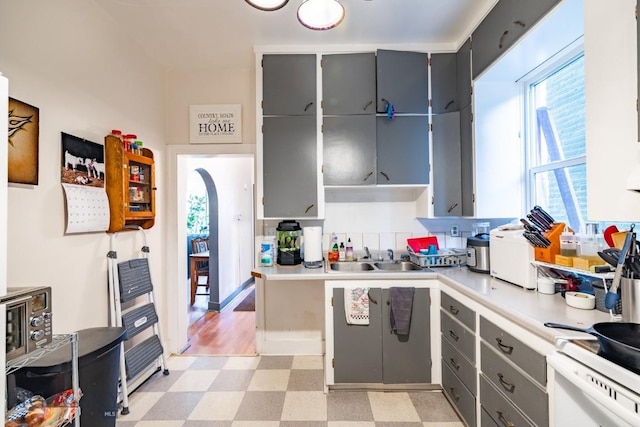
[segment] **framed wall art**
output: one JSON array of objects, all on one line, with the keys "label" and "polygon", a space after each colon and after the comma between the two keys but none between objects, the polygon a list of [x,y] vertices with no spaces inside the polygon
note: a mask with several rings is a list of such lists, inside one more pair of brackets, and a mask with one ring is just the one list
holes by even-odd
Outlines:
[{"label": "framed wall art", "polygon": [[29,184],[38,185],[38,175],[39,129],[39,108],[9,97],[8,138],[8,182],[12,183]]},{"label": "framed wall art", "polygon": [[242,119],[241,104],[234,104],[224,105],[221,104],[217,105],[190,105],[190,143],[242,143]]}]

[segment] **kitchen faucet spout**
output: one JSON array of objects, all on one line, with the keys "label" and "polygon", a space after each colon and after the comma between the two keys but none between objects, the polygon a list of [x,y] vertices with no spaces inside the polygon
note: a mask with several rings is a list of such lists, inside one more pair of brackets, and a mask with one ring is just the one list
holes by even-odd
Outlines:
[{"label": "kitchen faucet spout", "polygon": [[393,261],[394,259],[394,251],[392,249],[388,249],[387,252],[388,256],[390,261]]},{"label": "kitchen faucet spout", "polygon": [[371,259],[371,255],[369,250],[367,246],[364,246],[365,256],[366,259]]}]

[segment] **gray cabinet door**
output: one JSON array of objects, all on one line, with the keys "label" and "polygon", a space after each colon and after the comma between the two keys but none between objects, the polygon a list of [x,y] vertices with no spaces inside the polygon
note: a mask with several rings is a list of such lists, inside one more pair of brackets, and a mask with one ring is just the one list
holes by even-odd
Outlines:
[{"label": "gray cabinet door", "polygon": [[316,116],[290,116],[288,117],[264,117],[263,122],[263,168],[264,216],[271,218],[308,218],[317,217],[318,212],[317,191],[317,143]]},{"label": "gray cabinet door", "polygon": [[469,37],[466,42],[462,45],[456,54],[456,75],[458,103],[458,110],[459,110],[471,104],[472,94],[471,63],[471,40]]},{"label": "gray cabinet door", "polygon": [[428,74],[428,57],[426,53],[384,50],[378,50],[376,58],[377,80],[377,109],[378,113],[384,113],[387,102],[393,104],[396,113],[410,113],[427,114],[429,96],[428,89],[429,85]]},{"label": "gray cabinet door", "polygon": [[460,137],[460,113],[454,112],[445,114],[433,115],[432,120],[433,166],[434,176],[433,188],[434,202],[434,215],[439,217],[444,216],[460,216],[462,212],[461,154]]},{"label": "gray cabinet door", "polygon": [[333,291],[334,349],[334,378],[336,383],[382,383],[383,376],[382,371],[382,349],[381,322],[382,311],[380,307],[382,293],[380,288],[370,288],[369,325],[351,325],[346,322],[344,288],[337,288]]},{"label": "gray cabinet door", "polygon": [[539,0],[535,1],[525,0],[500,0],[480,24],[472,34],[473,45],[472,50],[473,57],[472,66],[474,79],[513,45],[551,9],[561,0]]},{"label": "gray cabinet door", "polygon": [[475,212],[474,177],[474,157],[472,127],[472,106],[470,103],[460,111],[460,150],[462,205],[462,216],[474,216]]},{"label": "gray cabinet door", "polygon": [[386,184],[429,184],[429,156],[428,137],[429,125],[427,116],[397,116],[391,120],[385,117],[378,116],[376,120],[377,140],[376,148],[377,152],[377,183],[381,185]]},{"label": "gray cabinet door", "polygon": [[376,115],[360,115],[358,116],[340,116],[324,117],[323,122],[323,179],[325,185],[371,185],[376,183]]},{"label": "gray cabinet door", "polygon": [[263,115],[267,116],[274,115],[308,115],[315,116],[317,103],[316,98],[316,54],[278,54],[276,55],[264,55],[262,59],[263,75]]},{"label": "gray cabinet door", "polygon": [[376,114],[376,109],[376,64],[375,53],[343,54],[323,55],[322,60],[322,107],[324,115]]},{"label": "gray cabinet door", "polygon": [[382,335],[383,384],[431,383],[430,348],[430,312],[429,289],[417,288],[415,290],[411,315],[411,323],[408,335],[397,335],[391,332],[390,315],[391,308],[388,288],[382,290],[383,312]]},{"label": "gray cabinet door", "polygon": [[457,76],[457,55],[454,53],[440,53],[431,55],[431,89],[432,113],[437,114],[458,111],[459,107],[458,105],[457,84],[456,80]]}]

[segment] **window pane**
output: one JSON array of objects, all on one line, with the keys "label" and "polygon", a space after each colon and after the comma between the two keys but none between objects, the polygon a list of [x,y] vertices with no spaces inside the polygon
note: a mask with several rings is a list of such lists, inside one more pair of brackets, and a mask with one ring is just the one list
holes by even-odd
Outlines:
[{"label": "window pane", "polygon": [[576,166],[561,168],[550,171],[542,172],[534,174],[535,196],[535,204],[541,206],[554,217],[555,220],[569,225],[575,231],[580,231],[586,217],[586,164],[581,164]]}]

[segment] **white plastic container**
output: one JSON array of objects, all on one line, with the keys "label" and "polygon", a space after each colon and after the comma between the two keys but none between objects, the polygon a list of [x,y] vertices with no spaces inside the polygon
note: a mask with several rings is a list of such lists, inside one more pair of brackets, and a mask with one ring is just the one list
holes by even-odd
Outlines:
[{"label": "white plastic container", "polygon": [[273,240],[264,239],[261,244],[260,257],[260,266],[266,267],[273,266],[273,260],[274,244]]}]

